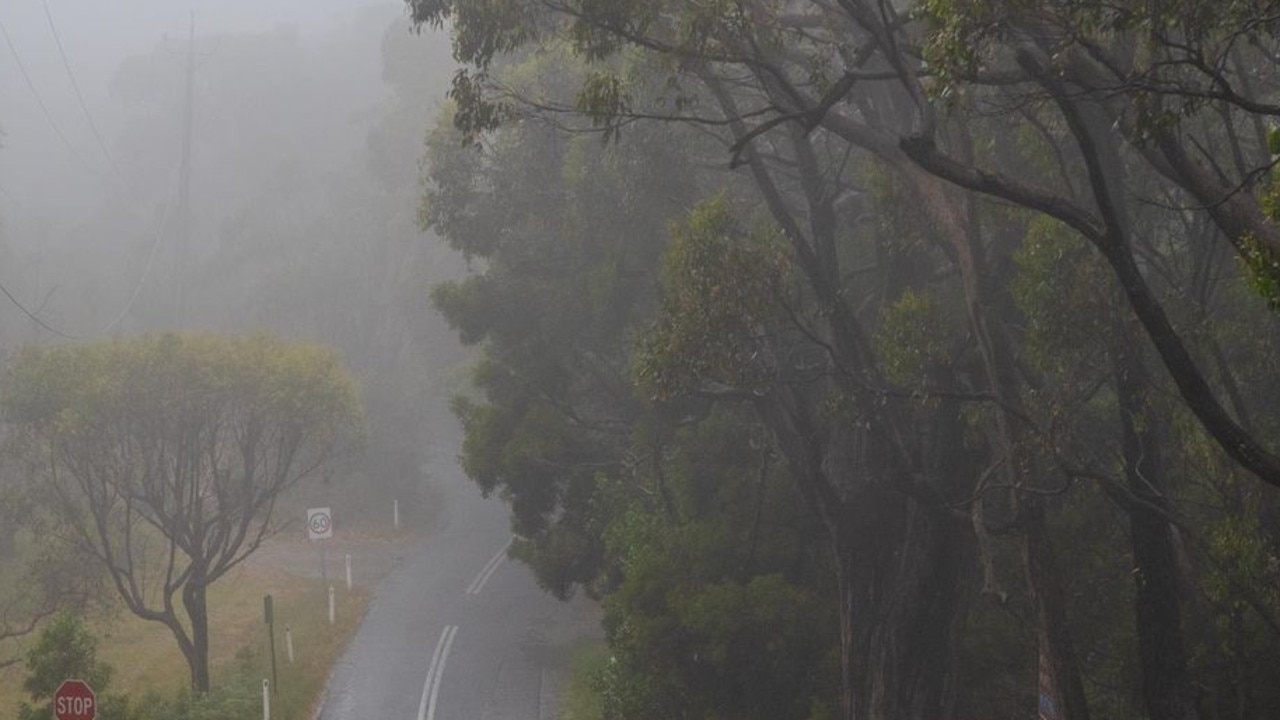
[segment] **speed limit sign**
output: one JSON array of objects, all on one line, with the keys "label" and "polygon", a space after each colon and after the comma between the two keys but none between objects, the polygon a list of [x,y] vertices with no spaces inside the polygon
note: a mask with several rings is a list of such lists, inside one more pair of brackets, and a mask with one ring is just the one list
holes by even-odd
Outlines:
[{"label": "speed limit sign", "polygon": [[333,526],[331,509],[327,507],[313,508],[307,510],[307,520],[308,536],[310,540],[319,540],[331,538],[333,534]]}]

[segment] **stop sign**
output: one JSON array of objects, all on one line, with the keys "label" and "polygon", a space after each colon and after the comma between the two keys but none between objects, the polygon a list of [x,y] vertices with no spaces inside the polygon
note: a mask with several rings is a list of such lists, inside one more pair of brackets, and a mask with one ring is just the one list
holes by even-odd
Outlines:
[{"label": "stop sign", "polygon": [[69,679],[63,681],[56,691],[53,698],[53,709],[56,720],[95,720],[97,716],[96,699],[95,693],[87,683],[78,679]]}]

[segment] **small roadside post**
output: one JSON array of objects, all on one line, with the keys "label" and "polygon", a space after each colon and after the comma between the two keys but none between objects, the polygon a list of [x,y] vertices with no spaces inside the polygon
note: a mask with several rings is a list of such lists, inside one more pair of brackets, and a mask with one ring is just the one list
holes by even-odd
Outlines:
[{"label": "small roadside post", "polygon": [[268,629],[272,673],[271,682],[273,691],[278,692],[278,679],[276,653],[274,641],[274,611],[273,596],[269,593],[264,595],[264,621]]},{"label": "small roadside post", "polygon": [[327,507],[319,507],[307,509],[307,519],[308,539],[319,544],[320,565],[322,582],[328,584],[324,541],[333,537],[333,524],[331,508]]}]

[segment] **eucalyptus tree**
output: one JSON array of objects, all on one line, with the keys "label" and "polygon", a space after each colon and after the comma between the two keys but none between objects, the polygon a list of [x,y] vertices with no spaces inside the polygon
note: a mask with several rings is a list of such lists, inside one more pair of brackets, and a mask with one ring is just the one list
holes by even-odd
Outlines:
[{"label": "eucalyptus tree", "polygon": [[[750,414],[705,401],[661,403],[632,385],[638,338],[655,317],[661,292],[660,261],[673,223],[723,178],[705,168],[723,149],[713,137],[671,125],[640,125],[628,131],[628,143],[603,145],[588,123],[531,115],[464,145],[447,112],[429,136],[422,215],[430,228],[474,262],[475,276],[437,288],[433,299],[466,342],[479,346],[482,356],[472,378],[477,392],[454,403],[466,433],[462,466],[485,492],[498,492],[512,504],[516,554],[531,565],[542,585],[561,597],[579,589],[604,600],[604,627],[614,661],[600,678],[606,711],[616,717],[706,715],[763,718],[800,715],[832,702],[831,636],[823,636],[834,604],[825,592],[825,563],[812,541],[815,529]],[[583,67],[564,54],[553,50],[505,59],[495,71],[520,91],[555,98],[579,79]]]},{"label": "eucalyptus tree", "polygon": [[[867,326],[913,282],[906,272],[884,273],[885,282],[850,289],[847,268],[881,259],[907,267],[913,259],[893,258],[880,237],[845,239],[860,211],[853,165],[841,171],[842,147],[781,127],[770,150],[743,149],[756,193],[797,271],[791,277],[803,290],[772,308],[780,315],[793,310],[783,341],[791,349],[776,356],[761,352],[762,384],[721,383],[725,392],[700,382],[726,379],[705,374],[695,379],[697,396],[754,401],[785,456],[811,511],[822,518],[832,555],[837,559],[847,713],[866,711],[932,713],[939,707],[955,707],[956,684],[949,682],[968,551],[968,517],[945,506],[967,496],[981,468],[966,466],[961,472],[943,472],[944,458],[965,458],[959,410],[965,391],[956,390],[939,413],[913,407],[909,393],[888,386]],[[739,87],[728,76],[696,75],[714,63],[697,61],[684,79],[697,87],[671,83],[670,102],[687,108],[706,102],[723,112],[687,118],[695,124],[728,130],[721,137],[727,149],[745,130],[735,104],[754,101],[750,88]],[[584,81],[584,107],[608,119],[611,104],[627,103],[624,78],[644,78],[665,72],[664,60],[635,56],[589,74]],[[472,86],[464,76],[455,87],[462,121],[500,117],[501,107],[465,101]],[[737,326],[703,324],[709,353]],[[469,25],[459,23],[460,45],[484,40]],[[943,362],[930,369],[943,378],[953,378],[957,366]],[[543,19],[524,17],[510,27],[536,28]],[[895,562],[900,552],[911,555],[913,562]],[[664,355],[664,360],[679,363],[679,352]],[[878,625],[871,617],[891,617]],[[622,129],[606,123],[607,133]],[[711,21],[712,34],[722,29]]]},{"label": "eucalyptus tree", "polygon": [[[856,304],[842,239],[849,231],[841,211],[857,205],[859,194],[837,170],[851,153],[882,167],[930,225],[927,234],[961,279],[958,295],[980,369],[946,394],[987,401],[988,478],[1001,475],[1012,490],[1000,503],[982,482],[970,503],[979,539],[992,515],[1022,538],[1023,571],[1035,605],[1044,706],[1068,719],[1089,714],[1045,517],[1046,478],[1081,477],[1030,419],[1039,382],[1019,358],[1021,323],[1004,274],[1030,226],[1026,214],[1010,214],[1000,205],[1010,203],[1060,223],[1095,246],[1186,409],[1221,451],[1267,483],[1277,484],[1276,461],[1252,408],[1232,379],[1244,371],[1219,352],[1207,373],[1196,354],[1201,330],[1174,317],[1183,288],[1201,288],[1223,268],[1199,249],[1228,240],[1264,297],[1274,288],[1266,120],[1273,24],[1266,6],[1234,2],[1221,10],[1202,3],[1154,10],[1134,4],[923,3],[917,7],[846,0],[836,3],[725,3],[509,2],[481,5],[434,0],[410,0],[416,21],[453,24],[456,56],[473,67],[454,81],[459,124],[474,133],[499,124],[522,109],[582,112],[612,133],[640,119],[676,120],[726,130],[731,163],[744,165],[791,252],[798,276],[820,310],[811,328],[843,379],[890,456],[904,454],[875,355],[858,346],[864,318],[850,310],[889,306],[890,302]],[[497,55],[536,43],[566,44],[594,65],[573,99],[554,107],[494,82],[491,63]],[[1175,234],[1202,273],[1198,277],[1170,276],[1153,288],[1154,256],[1139,234],[1170,231],[1201,215],[1225,234]],[[1144,405],[1140,390],[1161,380],[1142,370],[1143,357],[1112,353],[1129,420]],[[1119,496],[1168,568],[1171,518],[1163,510],[1148,524],[1131,497]],[[881,686],[848,678],[845,713],[853,714]],[[665,77],[671,91],[657,99],[629,91],[634,77]],[[1143,650],[1148,670],[1176,684],[1177,668],[1159,666],[1179,653]],[[1088,340],[1136,337],[1118,320]],[[1173,207],[1165,214],[1131,211],[1133,197]],[[1177,637],[1167,614],[1165,624],[1145,625],[1145,637]],[[1126,453],[1131,482],[1153,458]],[[1171,717],[1185,711],[1162,704],[1149,689],[1150,712]],[[1146,565],[1142,582],[1163,577],[1163,593],[1173,592],[1168,573]],[[797,412],[772,422],[780,447]],[[793,466],[822,453],[793,442]],[[1158,436],[1120,418],[1126,437]],[[726,365],[692,366],[710,380]],[[946,182],[998,199],[985,204]],[[750,356],[759,365],[779,357],[765,352]],[[791,436],[812,438],[811,425]],[[715,353],[715,344],[688,351]]]},{"label": "eucalyptus tree", "polygon": [[285,343],[263,335],[241,338],[170,334],[136,339],[21,349],[4,375],[3,405],[15,453],[32,460],[47,504],[60,520],[60,534],[68,543],[95,558],[127,608],[138,617],[167,626],[189,666],[192,689],[201,693],[210,689],[207,588],[256,551],[269,534],[276,498],[332,459],[358,428],[359,412],[354,387],[334,354],[318,346]]},{"label": "eucalyptus tree", "polygon": [[[466,148],[447,115],[429,137],[422,216],[428,228],[479,266],[473,277],[437,286],[432,299],[467,344],[482,345],[485,352],[471,379],[480,397],[461,396],[454,406],[464,428],[463,467],[485,492],[501,491],[512,501],[515,530],[529,541],[516,544],[547,587],[563,597],[577,584],[589,585],[600,569],[600,528],[592,519],[589,502],[597,477],[652,454],[655,448],[630,448],[632,428],[651,414],[629,388],[628,373],[632,338],[653,309],[658,290],[654,269],[665,241],[667,219],[678,216],[698,195],[689,139],[664,127],[638,133],[637,146],[603,148],[594,134],[566,134],[553,123],[529,120]],[[523,59],[510,72],[547,85],[566,82],[573,70],[553,53]]]}]

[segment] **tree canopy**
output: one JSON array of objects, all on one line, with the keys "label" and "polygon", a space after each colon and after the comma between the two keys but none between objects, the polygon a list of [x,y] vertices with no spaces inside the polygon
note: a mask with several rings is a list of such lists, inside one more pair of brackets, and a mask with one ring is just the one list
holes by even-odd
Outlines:
[{"label": "tree canopy", "polygon": [[39,478],[40,495],[61,521],[58,530],[64,539],[95,557],[131,613],[168,626],[190,666],[193,690],[209,689],[207,587],[254,552],[271,531],[272,512],[279,495],[315,471],[358,438],[360,411],[352,382],[333,353],[318,346],[281,341],[265,335],[236,338],[189,334],[169,334],[126,340],[21,349],[5,369],[2,405],[13,432],[10,441]]},{"label": "tree canopy", "polygon": [[[1261,583],[1276,559],[1276,432],[1275,204],[1272,191],[1275,21],[1269,5],[1193,3],[1156,8],[1138,3],[596,2],[408,0],[415,22],[452,27],[455,58],[467,66],[453,85],[456,155],[489,173],[508,167],[504,144],[535,127],[558,127],[561,139],[596,132],[626,154],[649,145],[656,127],[679,128],[697,137],[698,174],[668,165],[669,182],[688,176],[698,200],[671,216],[661,295],[626,351],[644,416],[677,427],[705,422],[709,408],[745,407],[764,430],[821,538],[832,578],[840,662],[841,718],[959,718],[1021,715],[1038,706],[1043,717],[1237,718],[1275,707],[1276,697],[1256,673],[1280,648],[1274,596]],[[488,422],[467,425],[471,475],[556,519],[587,506],[604,526],[630,516],[605,501],[599,477],[591,501],[555,492],[559,443],[536,443]],[[535,353],[507,356],[490,329],[514,331],[555,306],[527,293],[510,326],[458,327],[502,363],[501,385],[481,384],[487,403],[463,403],[464,420],[525,411],[528,397],[506,393],[536,376]],[[466,210],[471,189],[428,176],[432,216],[472,223],[487,244],[517,238],[507,216]],[[553,215],[537,227],[554,249],[617,242],[614,233],[580,237]],[[605,463],[596,472],[664,501],[662,464],[643,475]],[[538,428],[570,421],[577,403],[543,404]],[[496,297],[510,286],[492,270],[482,276]],[[533,67],[548,55],[572,57],[566,68]],[[571,352],[582,339],[571,326],[556,347]],[[465,225],[436,226],[452,243]],[[586,537],[574,556],[598,552]],[[500,475],[484,472],[516,456]]]}]

